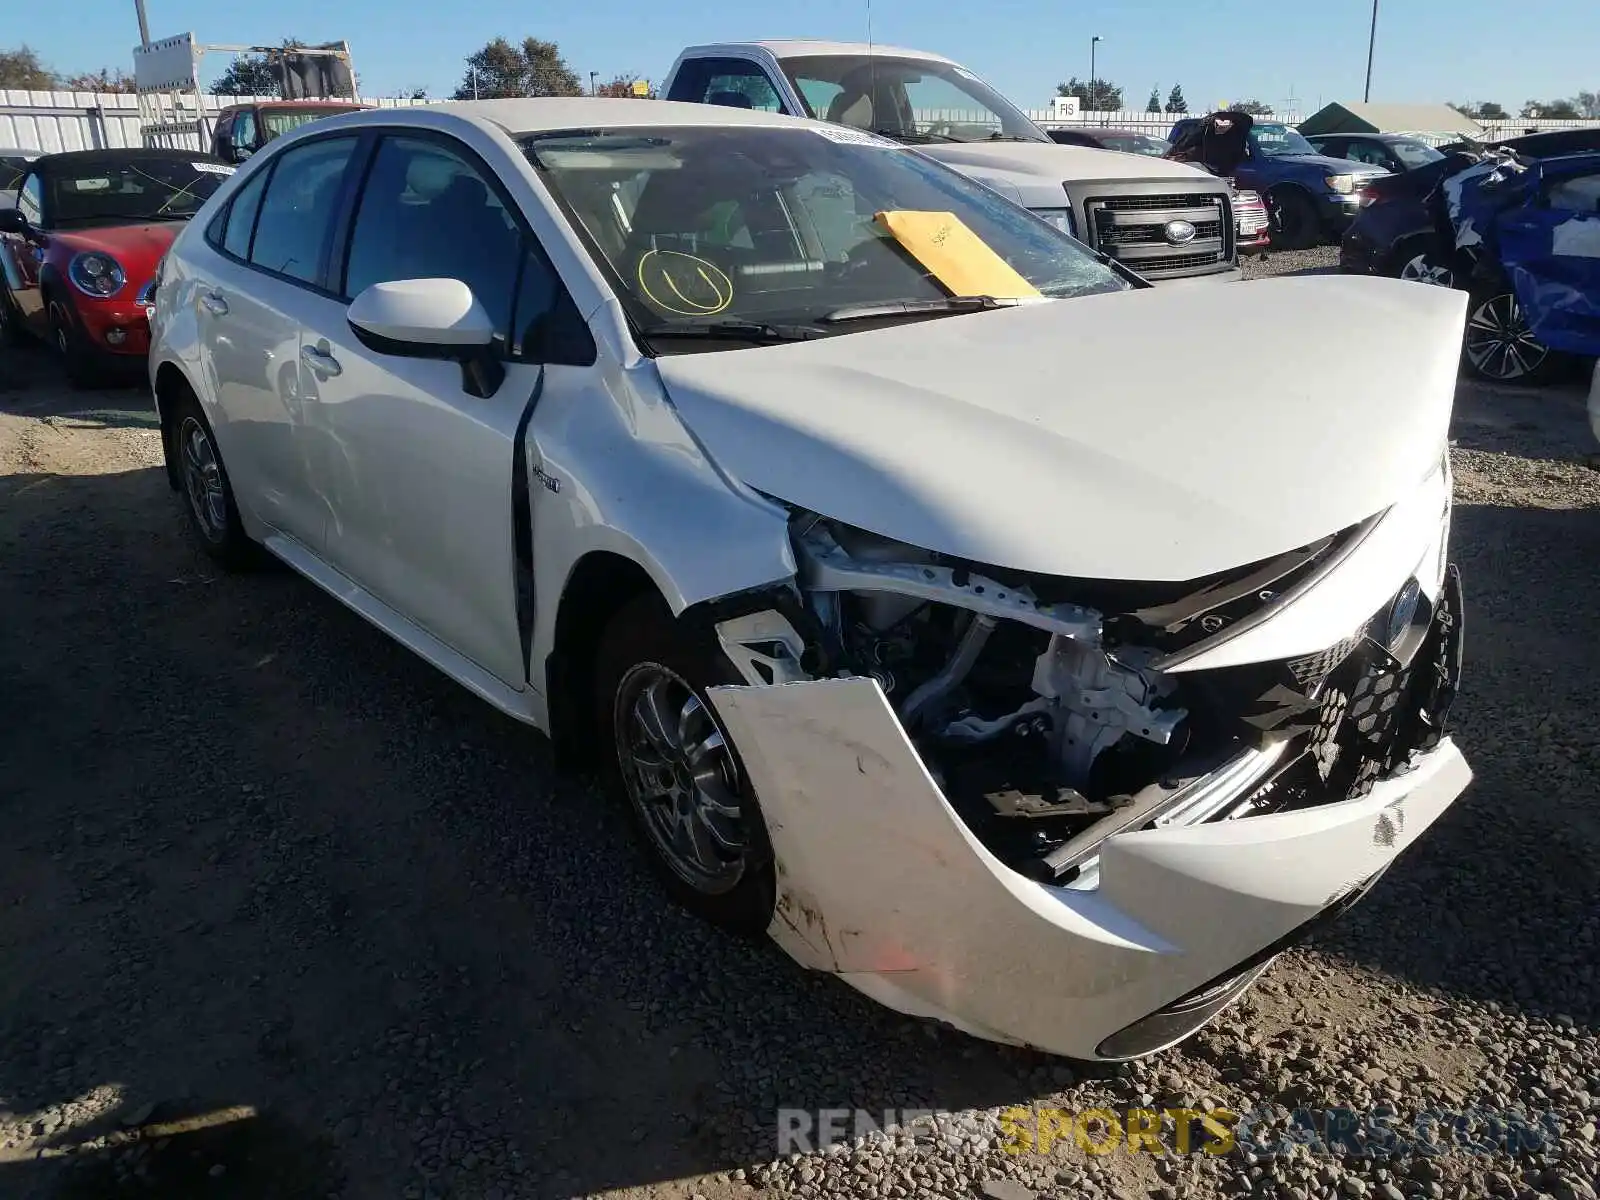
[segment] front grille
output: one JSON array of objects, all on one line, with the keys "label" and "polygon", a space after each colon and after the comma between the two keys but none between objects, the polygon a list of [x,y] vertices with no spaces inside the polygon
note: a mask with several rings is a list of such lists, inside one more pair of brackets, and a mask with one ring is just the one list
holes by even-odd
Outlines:
[{"label": "front grille", "polygon": [[1214,204],[1217,199],[1214,195],[1192,194],[1169,194],[1144,196],[1115,196],[1097,199],[1089,202],[1110,211],[1119,212],[1129,212],[1154,209],[1176,209]]},{"label": "front grille", "polygon": [[1125,261],[1126,266],[1144,276],[1154,278],[1196,273],[1199,269],[1220,265],[1226,261],[1219,252],[1212,251],[1199,254],[1155,256]]},{"label": "front grille", "polygon": [[[1102,247],[1149,243],[1164,243],[1163,226],[1154,224],[1134,226],[1108,226],[1100,231],[1100,240]],[[1195,222],[1196,240],[1214,239],[1220,236],[1221,225],[1220,221]]]},{"label": "front grille", "polygon": [[[1233,260],[1236,236],[1232,206],[1224,195],[1214,192],[1132,194],[1089,197],[1084,202],[1090,244],[1152,281],[1209,273],[1228,266]],[[1189,241],[1175,244],[1167,238],[1167,227],[1174,222],[1188,223],[1195,230]]]}]

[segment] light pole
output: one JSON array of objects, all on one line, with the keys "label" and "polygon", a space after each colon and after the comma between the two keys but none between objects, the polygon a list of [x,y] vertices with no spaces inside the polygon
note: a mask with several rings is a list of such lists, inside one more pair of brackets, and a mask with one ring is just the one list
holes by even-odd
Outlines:
[{"label": "light pole", "polygon": [[1370,32],[1369,33],[1369,49],[1364,96],[1364,102],[1370,102],[1370,96],[1375,39],[1378,5],[1378,0],[1373,0]]},{"label": "light pole", "polygon": [[1092,108],[1098,94],[1096,68],[1096,51],[1098,43],[1102,40],[1101,35],[1093,35],[1091,41],[1091,69],[1088,93],[1090,103],[1084,107]]},{"label": "light pole", "polygon": [[134,0],[139,28],[142,48],[148,48],[150,40],[144,0]]}]

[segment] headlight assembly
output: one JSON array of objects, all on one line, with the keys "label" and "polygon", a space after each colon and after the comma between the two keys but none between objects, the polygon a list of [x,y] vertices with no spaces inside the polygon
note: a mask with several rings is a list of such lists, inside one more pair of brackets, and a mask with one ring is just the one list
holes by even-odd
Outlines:
[{"label": "headlight assembly", "polygon": [[103,253],[90,251],[78,254],[70,262],[68,272],[71,281],[79,290],[92,297],[104,298],[114,295],[123,288],[126,282],[125,271],[115,259]]},{"label": "headlight assembly", "polygon": [[1325,180],[1328,187],[1337,194],[1345,195],[1352,194],[1356,189],[1356,176],[1349,174],[1327,176]]}]

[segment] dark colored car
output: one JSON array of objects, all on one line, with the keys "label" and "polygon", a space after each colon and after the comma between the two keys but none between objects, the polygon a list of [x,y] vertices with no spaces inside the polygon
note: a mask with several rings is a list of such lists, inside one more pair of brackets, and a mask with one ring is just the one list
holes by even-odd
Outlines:
[{"label": "dark colored car", "polygon": [[1164,139],[1134,129],[1096,128],[1053,128],[1045,131],[1053,141],[1059,144],[1074,145],[1156,157],[1164,157],[1171,145]]},{"label": "dark colored car", "polygon": [[311,121],[371,107],[347,101],[266,101],[228,106],[220,111],[215,122],[212,139],[212,156],[223,162],[238,163],[257,152],[273,138],[288,133]]},{"label": "dark colored car", "polygon": [[1400,175],[1441,160],[1445,155],[1433,146],[1415,137],[1396,134],[1358,134],[1307,134],[1307,139],[1321,154],[1366,164]]},{"label": "dark colored car", "polygon": [[1573,129],[1544,132],[1481,143],[1455,143],[1440,148],[1441,159],[1411,171],[1372,181],[1361,194],[1359,212],[1340,240],[1340,268],[1343,272],[1425,280],[1431,270],[1422,259],[1436,230],[1424,199],[1441,178],[1452,169],[1446,161],[1461,165],[1456,155],[1474,149],[1508,149],[1525,158],[1539,159],[1581,153],[1600,152],[1600,129]]},{"label": "dark colored car", "polygon": [[29,163],[15,193],[14,207],[0,209],[0,333],[15,343],[30,337],[44,338],[60,353],[69,379],[76,384],[94,383],[114,366],[142,367],[148,350],[150,287],[157,265],[179,230],[235,168],[194,152],[163,149],[110,149],[45,155]]},{"label": "dark colored car", "polygon": [[[1337,237],[1353,220],[1359,208],[1358,194],[1369,181],[1385,173],[1378,167],[1320,154],[1303,135],[1283,123],[1255,120],[1249,133],[1245,160],[1231,173],[1238,185],[1266,196],[1275,214],[1274,242],[1282,249],[1303,249]],[[1199,125],[1204,118],[1192,117],[1177,121],[1167,139],[1173,143]]]}]

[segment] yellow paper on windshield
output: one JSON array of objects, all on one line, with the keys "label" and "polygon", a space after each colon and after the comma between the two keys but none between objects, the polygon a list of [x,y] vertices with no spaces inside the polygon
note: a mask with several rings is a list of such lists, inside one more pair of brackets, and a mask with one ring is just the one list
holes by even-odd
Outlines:
[{"label": "yellow paper on windshield", "polygon": [[954,296],[986,295],[1001,298],[1035,297],[1041,294],[952,212],[897,210],[878,212],[874,219]]}]

